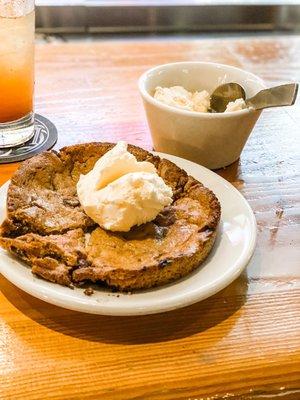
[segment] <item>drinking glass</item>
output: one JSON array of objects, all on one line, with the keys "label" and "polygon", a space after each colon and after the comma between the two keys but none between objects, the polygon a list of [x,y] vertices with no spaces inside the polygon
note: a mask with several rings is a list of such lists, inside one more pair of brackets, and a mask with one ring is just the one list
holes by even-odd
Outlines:
[{"label": "drinking glass", "polygon": [[0,0],[0,148],[17,146],[27,141],[34,135],[33,93],[34,85],[34,43],[35,23],[34,0]]}]

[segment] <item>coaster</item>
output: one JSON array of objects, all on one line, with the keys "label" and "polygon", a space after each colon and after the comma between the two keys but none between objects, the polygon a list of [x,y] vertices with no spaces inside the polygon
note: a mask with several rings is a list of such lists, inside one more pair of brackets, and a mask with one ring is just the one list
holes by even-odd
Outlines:
[{"label": "coaster", "polygon": [[46,118],[38,114],[35,114],[35,131],[33,136],[31,139],[19,146],[10,148],[0,149],[0,164],[17,162],[22,161],[53,147],[57,140],[57,130],[54,124]]}]

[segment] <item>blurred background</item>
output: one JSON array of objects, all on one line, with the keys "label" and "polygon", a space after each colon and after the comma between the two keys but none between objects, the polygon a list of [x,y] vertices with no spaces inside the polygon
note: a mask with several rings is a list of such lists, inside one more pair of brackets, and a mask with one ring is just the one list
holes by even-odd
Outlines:
[{"label": "blurred background", "polygon": [[37,10],[37,31],[43,33],[91,33],[114,34],[124,33],[133,34],[146,33],[150,34],[165,33],[181,33],[215,32],[219,33],[226,32],[300,32],[300,1],[290,0],[174,0],[42,0],[36,0]]}]

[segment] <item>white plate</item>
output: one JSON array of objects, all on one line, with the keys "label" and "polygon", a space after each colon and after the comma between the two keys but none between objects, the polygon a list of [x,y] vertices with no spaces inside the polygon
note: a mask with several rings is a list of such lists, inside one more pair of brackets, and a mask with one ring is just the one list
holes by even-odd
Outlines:
[{"label": "white plate", "polygon": [[[30,294],[49,303],[69,309],[88,313],[108,315],[142,315],[162,312],[186,306],[207,298],[224,288],[237,278],[250,260],[254,250],[256,238],[256,222],[252,210],[244,198],[234,187],[221,177],[209,170],[192,162],[173,156],[165,154],[159,154],[175,163],[215,192],[221,204],[222,210],[222,216],[218,234],[214,248],[207,260],[197,269],[185,278],[165,286],[132,294],[120,294],[112,293],[100,287],[89,297],[83,294],[83,289],[77,288],[73,290],[38,278],[31,274],[30,268],[17,260],[5,251],[0,248],[0,271],[8,280],[21,289]],[[8,182],[0,188],[0,223],[4,219],[7,188]]]}]

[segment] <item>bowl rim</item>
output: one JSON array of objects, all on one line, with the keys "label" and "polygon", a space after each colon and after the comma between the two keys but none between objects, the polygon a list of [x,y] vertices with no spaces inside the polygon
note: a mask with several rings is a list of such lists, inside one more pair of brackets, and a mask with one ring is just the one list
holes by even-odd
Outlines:
[{"label": "bowl rim", "polygon": [[177,114],[193,117],[212,119],[213,118],[233,118],[239,116],[251,114],[257,112],[261,112],[261,110],[256,110],[247,108],[241,110],[228,112],[218,113],[209,113],[186,110],[165,104],[157,100],[152,96],[148,92],[145,87],[146,82],[149,74],[158,70],[165,67],[167,68],[172,66],[189,65],[210,66],[214,68],[218,67],[230,69],[244,73],[251,77],[255,79],[255,81],[261,85],[261,89],[265,89],[267,87],[264,81],[259,77],[251,72],[231,65],[219,63],[210,62],[194,61],[181,61],[177,62],[162,64],[158,65],[147,70],[141,75],[138,81],[138,85],[139,91],[143,99],[151,103],[152,105],[167,111]]}]

